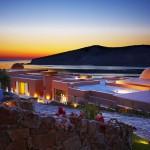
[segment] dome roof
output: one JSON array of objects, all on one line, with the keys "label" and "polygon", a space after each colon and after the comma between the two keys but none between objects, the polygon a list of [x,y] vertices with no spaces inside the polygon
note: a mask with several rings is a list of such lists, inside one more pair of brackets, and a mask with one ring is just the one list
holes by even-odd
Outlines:
[{"label": "dome roof", "polygon": [[140,79],[150,79],[150,68],[145,69],[142,73],[141,72]]}]

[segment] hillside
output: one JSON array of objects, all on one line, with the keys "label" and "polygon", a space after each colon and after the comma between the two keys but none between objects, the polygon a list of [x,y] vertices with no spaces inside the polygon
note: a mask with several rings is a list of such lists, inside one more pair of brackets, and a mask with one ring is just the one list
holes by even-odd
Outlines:
[{"label": "hillside", "polygon": [[150,66],[150,45],[127,46],[125,47],[118,47],[112,48],[95,45],[93,46],[87,47],[75,50],[65,52],[49,56],[38,58],[33,59],[31,62],[31,64],[40,65],[87,65],[106,66],[141,66],[146,67]]}]

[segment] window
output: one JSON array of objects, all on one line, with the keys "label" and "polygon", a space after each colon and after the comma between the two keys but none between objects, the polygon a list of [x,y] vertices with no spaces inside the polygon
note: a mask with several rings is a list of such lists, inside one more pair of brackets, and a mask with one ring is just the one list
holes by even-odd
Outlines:
[{"label": "window", "polygon": [[29,93],[28,90],[28,83],[23,82],[19,82],[19,94],[24,95],[25,95]]}]

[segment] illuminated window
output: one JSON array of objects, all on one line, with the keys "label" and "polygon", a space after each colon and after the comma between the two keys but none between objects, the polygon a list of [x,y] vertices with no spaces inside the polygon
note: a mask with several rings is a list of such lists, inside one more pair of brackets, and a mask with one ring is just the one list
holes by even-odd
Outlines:
[{"label": "illuminated window", "polygon": [[67,104],[67,100],[65,95],[63,93],[61,96],[60,102],[64,104]]},{"label": "illuminated window", "polygon": [[25,83],[23,82],[19,82],[19,94],[25,94]]},{"label": "illuminated window", "polygon": [[28,93],[28,83],[23,82],[19,82],[19,94],[26,95],[28,95],[29,91]]}]

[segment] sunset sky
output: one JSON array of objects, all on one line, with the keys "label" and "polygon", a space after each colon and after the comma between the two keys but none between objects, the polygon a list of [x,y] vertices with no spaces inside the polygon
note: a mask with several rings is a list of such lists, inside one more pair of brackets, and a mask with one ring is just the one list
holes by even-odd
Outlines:
[{"label": "sunset sky", "polygon": [[150,0],[0,0],[0,58],[27,58],[43,56],[58,53],[69,50],[76,49],[82,47],[93,45],[118,46],[148,44],[150,45]]}]

